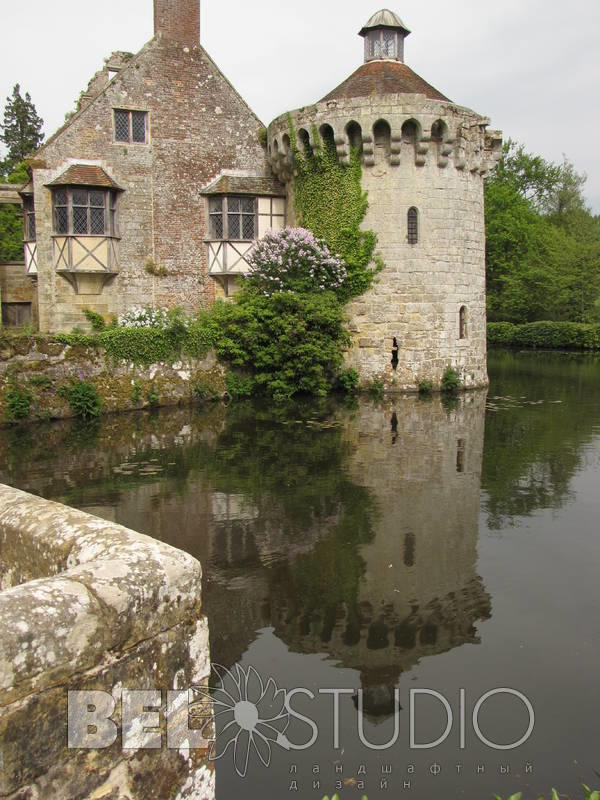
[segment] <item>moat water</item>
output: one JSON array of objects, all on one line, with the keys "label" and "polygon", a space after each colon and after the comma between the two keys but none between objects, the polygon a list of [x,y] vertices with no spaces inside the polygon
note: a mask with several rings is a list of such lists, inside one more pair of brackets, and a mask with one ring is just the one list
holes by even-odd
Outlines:
[{"label": "moat water", "polygon": [[[196,556],[204,564],[204,602],[210,625],[213,662],[228,669],[254,667],[266,685],[270,677],[281,690],[303,689],[289,704],[311,722],[284,715],[273,727],[286,734],[273,744],[265,727],[253,726],[253,741],[227,713],[218,719],[221,748],[238,736],[217,764],[217,800],[324,797],[338,792],[342,797],[483,798],[523,791],[525,800],[557,790],[578,798],[580,783],[599,784],[600,616],[598,607],[600,563],[600,360],[576,355],[495,352],[490,355],[490,392],[469,394],[453,403],[407,398],[381,401],[301,403],[281,407],[247,403],[107,418],[91,426],[69,422],[0,431],[0,481],[90,512],[165,541]],[[446,732],[448,717],[442,696],[454,714],[448,738],[433,749],[410,749],[411,723],[416,744],[433,743]],[[257,711],[263,721],[279,710],[271,687]],[[503,688],[520,694],[496,693],[480,705],[478,737],[472,722],[473,708],[488,692]],[[490,747],[517,743],[528,731],[531,713],[525,698],[535,713],[535,728],[525,743],[509,751]],[[248,700],[257,700],[258,678],[251,672]],[[387,749],[373,749],[394,739],[396,717],[400,720],[398,741]],[[322,690],[339,690],[338,726],[333,695]],[[438,696],[414,694],[417,689],[434,690]]]}]

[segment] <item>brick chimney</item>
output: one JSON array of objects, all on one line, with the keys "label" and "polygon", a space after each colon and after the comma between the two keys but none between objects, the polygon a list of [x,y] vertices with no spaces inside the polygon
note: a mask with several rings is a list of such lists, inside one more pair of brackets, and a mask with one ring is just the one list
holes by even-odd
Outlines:
[{"label": "brick chimney", "polygon": [[155,35],[161,35],[184,45],[191,46],[200,45],[200,0],[154,0],[154,29]]}]

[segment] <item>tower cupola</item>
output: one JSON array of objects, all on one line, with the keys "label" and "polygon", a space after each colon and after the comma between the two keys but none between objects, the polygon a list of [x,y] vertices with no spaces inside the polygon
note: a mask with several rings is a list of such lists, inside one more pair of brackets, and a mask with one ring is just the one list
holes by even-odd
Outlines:
[{"label": "tower cupola", "polygon": [[411,31],[406,27],[398,15],[386,8],[373,15],[359,33],[365,40],[365,62],[389,59],[404,62],[404,41]]}]

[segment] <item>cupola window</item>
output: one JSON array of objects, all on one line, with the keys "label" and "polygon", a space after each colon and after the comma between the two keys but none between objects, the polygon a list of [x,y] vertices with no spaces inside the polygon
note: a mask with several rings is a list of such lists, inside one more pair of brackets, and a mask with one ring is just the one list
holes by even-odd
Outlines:
[{"label": "cupola window", "polygon": [[385,9],[373,15],[360,32],[361,36],[365,38],[365,62],[380,59],[392,59],[404,62],[404,40],[411,33],[399,17],[391,11]]}]

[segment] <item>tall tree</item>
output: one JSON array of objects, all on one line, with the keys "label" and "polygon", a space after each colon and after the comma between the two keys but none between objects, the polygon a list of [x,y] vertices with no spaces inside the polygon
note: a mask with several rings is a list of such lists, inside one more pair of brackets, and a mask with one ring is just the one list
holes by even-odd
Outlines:
[{"label": "tall tree", "polygon": [[20,85],[16,84],[13,89],[12,97],[7,98],[4,113],[4,122],[0,126],[1,138],[7,148],[7,154],[2,164],[2,171],[4,175],[11,173],[31,152],[38,148],[44,139],[44,135],[42,131],[43,121],[38,115],[29,93],[25,93],[25,98],[21,97]]},{"label": "tall tree", "polygon": [[564,158],[562,164],[554,164],[525,151],[524,147],[510,140],[505,145],[503,157],[486,183],[487,276],[488,288],[488,310],[490,320],[506,320],[519,323],[545,319],[590,322],[600,319],[600,221],[589,213],[583,194],[585,176],[578,174],[571,162]]}]

